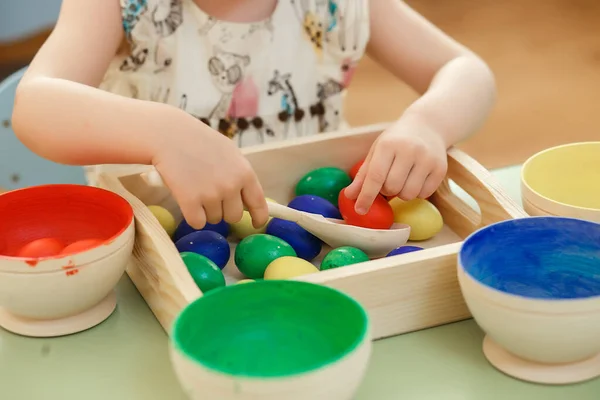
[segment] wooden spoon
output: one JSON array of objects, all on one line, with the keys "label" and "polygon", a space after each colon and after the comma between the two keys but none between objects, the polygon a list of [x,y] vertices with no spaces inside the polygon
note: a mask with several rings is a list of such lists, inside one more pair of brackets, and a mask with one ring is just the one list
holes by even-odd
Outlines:
[{"label": "wooden spoon", "polygon": [[333,248],[349,246],[363,250],[371,258],[385,257],[391,250],[406,244],[410,234],[410,226],[403,224],[393,224],[390,229],[371,229],[346,224],[344,220],[326,218],[318,214],[313,214],[293,209],[276,203],[268,202],[269,216],[294,222]]},{"label": "wooden spoon", "polygon": [[[406,244],[410,234],[410,226],[405,224],[394,224],[388,229],[371,229],[346,224],[344,220],[326,218],[318,214],[313,214],[297,210],[275,203],[267,202],[269,207],[269,216],[294,222],[333,248],[348,246],[354,247],[363,251],[371,258],[385,257],[391,250]],[[156,170],[141,175],[151,186],[160,186],[165,185]]]}]

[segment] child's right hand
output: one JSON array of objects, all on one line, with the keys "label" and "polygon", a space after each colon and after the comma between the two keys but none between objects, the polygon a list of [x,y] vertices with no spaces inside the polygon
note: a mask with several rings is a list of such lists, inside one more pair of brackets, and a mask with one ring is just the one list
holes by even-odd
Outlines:
[{"label": "child's right hand", "polygon": [[230,139],[203,125],[198,132],[180,132],[170,136],[167,140],[159,146],[153,158],[153,163],[178,203],[187,222],[196,229],[201,229],[206,222],[214,224],[224,220],[229,223],[239,222],[242,217],[245,205],[251,216],[255,228],[263,226],[268,222],[268,209],[262,188],[255,173],[247,160]]}]

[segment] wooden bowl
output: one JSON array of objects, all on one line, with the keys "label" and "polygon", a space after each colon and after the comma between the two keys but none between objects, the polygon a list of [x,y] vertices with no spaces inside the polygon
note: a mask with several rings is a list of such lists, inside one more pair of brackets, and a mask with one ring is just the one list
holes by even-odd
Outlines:
[{"label": "wooden bowl", "polygon": [[[114,193],[100,188],[78,185],[44,185],[17,190],[0,195],[0,325],[9,331],[28,336],[59,336],[87,329],[105,320],[115,308],[116,302],[113,289],[123,274],[132,252],[135,228],[132,208],[127,201]],[[19,253],[26,245],[43,238],[53,238],[65,245],[88,239],[97,239],[93,245],[61,254],[22,257]]]},{"label": "wooden bowl", "polygon": [[173,325],[171,355],[173,366],[183,388],[192,400],[255,400],[348,400],[352,399],[365,374],[371,351],[370,326],[366,312],[356,301],[336,290],[320,285],[297,281],[258,281],[240,285],[230,286],[214,290],[195,300],[180,313]]},{"label": "wooden bowl", "polygon": [[570,217],[584,219],[600,223],[600,142],[583,142],[564,145],[548,149],[533,156],[525,162],[522,169],[521,180],[523,207],[529,215],[538,216],[549,215]]},{"label": "wooden bowl", "polygon": [[479,230],[466,239],[459,253],[458,273],[459,283],[467,305],[477,323],[487,334],[483,351],[494,366],[508,374],[524,380],[552,384],[564,384],[590,379],[600,375],[600,224],[577,219],[546,216],[510,220],[494,224]]}]

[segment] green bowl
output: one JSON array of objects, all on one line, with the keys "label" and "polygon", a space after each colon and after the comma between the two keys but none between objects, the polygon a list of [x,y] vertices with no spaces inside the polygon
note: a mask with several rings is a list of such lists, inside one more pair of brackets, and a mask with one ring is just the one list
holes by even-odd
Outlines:
[{"label": "green bowl", "polygon": [[298,281],[260,281],[242,285],[236,285],[213,290],[190,304],[179,314],[173,326],[171,346],[171,355],[174,368],[179,380],[191,399],[237,399],[286,400],[290,399],[335,400],[351,399],[363,378],[371,352],[370,326],[367,314],[357,301],[338,291],[324,286]]}]

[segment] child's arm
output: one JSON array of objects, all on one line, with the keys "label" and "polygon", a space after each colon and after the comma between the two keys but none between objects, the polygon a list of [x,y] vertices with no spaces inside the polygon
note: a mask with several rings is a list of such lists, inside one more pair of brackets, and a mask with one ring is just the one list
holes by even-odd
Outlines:
[{"label": "child's arm", "polygon": [[105,164],[154,164],[173,193],[189,223],[200,228],[206,221],[216,223],[223,218],[232,222],[240,220],[244,202],[252,215],[256,227],[264,224],[268,218],[267,206],[258,181],[247,161],[231,141],[178,108],[163,104],[126,98],[97,89],[123,38],[119,4],[119,0],[64,0],[56,27],[31,64],[17,89],[13,119],[14,131],[24,144],[41,156],[60,163],[76,165]]},{"label": "child's arm", "polygon": [[357,199],[356,212],[368,210],[377,194],[396,195],[406,200],[429,197],[437,188],[446,174],[446,149],[466,138],[477,130],[486,119],[495,101],[496,90],[493,74],[483,61],[467,49],[457,43],[399,0],[370,0],[371,38],[368,50],[371,56],[421,94],[420,98],[407,108],[396,124],[381,135],[373,146],[356,180],[346,192],[348,197]]}]

